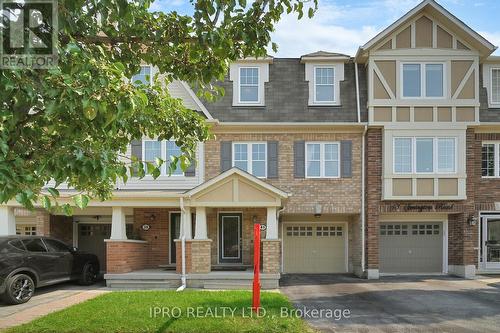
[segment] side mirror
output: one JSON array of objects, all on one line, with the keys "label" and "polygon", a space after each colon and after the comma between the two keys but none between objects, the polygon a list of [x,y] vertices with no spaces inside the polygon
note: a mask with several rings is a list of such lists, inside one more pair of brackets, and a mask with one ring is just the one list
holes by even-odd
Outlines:
[{"label": "side mirror", "polygon": [[69,251],[72,253],[74,253],[78,251],[78,248],[76,247],[69,247]]}]

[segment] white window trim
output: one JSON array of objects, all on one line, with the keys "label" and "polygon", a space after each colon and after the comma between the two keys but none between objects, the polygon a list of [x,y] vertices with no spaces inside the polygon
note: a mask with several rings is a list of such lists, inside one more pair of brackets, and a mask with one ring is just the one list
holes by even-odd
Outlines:
[{"label": "white window trim", "polygon": [[[393,174],[398,175],[432,175],[436,174],[443,175],[453,175],[457,174],[458,154],[458,146],[457,148],[458,139],[457,137],[443,136],[417,136],[413,137],[407,136],[394,136],[393,139],[392,146],[393,154],[392,158],[393,162],[392,170]],[[417,139],[433,139],[433,172],[417,172],[417,154],[416,145]],[[404,172],[396,172],[395,143],[396,139],[411,139],[412,154],[411,159],[412,160],[411,171],[410,173]],[[439,139],[453,139],[454,143],[454,171],[440,171],[438,167],[438,161],[439,157],[438,152],[438,143]]]},{"label": "white window trim", "polygon": [[[500,106],[500,100],[498,101],[493,101],[493,71],[496,70],[500,71],[500,67],[491,67],[490,70],[490,98],[489,96],[490,101],[490,105],[497,107]],[[499,93],[499,98],[500,96],[500,91]],[[499,88],[500,90],[500,87]]]},{"label": "white window trim", "polygon": [[265,173],[265,176],[255,176],[255,177],[263,179],[267,178],[268,160],[268,151],[267,142],[265,141],[255,141],[249,142],[243,141],[245,142],[233,142],[232,145],[232,167],[235,167],[235,156],[236,152],[235,149],[235,145],[242,144],[248,145],[247,146],[247,172],[253,175],[253,156],[252,145],[255,144],[264,144],[265,148],[265,161],[264,159],[265,165],[264,169]]},{"label": "white window trim", "polygon": [[[153,84],[153,69],[152,65],[140,65],[140,68],[145,67],[149,67],[150,71],[149,78],[149,86],[152,86]],[[129,80],[133,83],[132,78],[133,80],[133,77]],[[138,75],[136,74],[132,76]]]},{"label": "white window trim", "polygon": [[[305,159],[304,157],[305,163],[305,178],[312,179],[337,179],[341,178],[341,151],[340,142],[336,141],[332,142],[327,142],[309,141],[305,143]],[[338,176],[325,176],[325,170],[324,166],[325,162],[325,145],[331,145],[337,145],[338,149],[338,157],[337,161],[338,171]],[[312,144],[320,144],[320,176],[308,176],[308,145]]]},{"label": "white window trim", "polygon": [[[171,162],[168,158],[167,153],[167,142],[170,140],[164,140],[160,142],[160,157],[164,162],[160,169],[161,171],[160,177],[161,176],[167,177],[171,177],[184,178],[185,176],[184,170],[181,174],[174,174],[168,175],[168,169]],[[158,142],[158,140],[146,139],[147,140],[142,140],[142,161],[145,161],[145,143],[148,142]],[[148,174],[147,175],[147,171],[145,177],[152,177],[152,175]]]},{"label": "white window trim", "polygon": [[[336,75],[335,66],[327,65],[315,65],[317,66],[313,66],[313,78],[314,76],[313,82],[314,80],[313,87],[313,96],[314,104],[319,105],[328,105],[337,104],[336,83]],[[316,93],[317,84],[316,79],[316,69],[319,68],[331,68],[333,71],[333,82],[332,86],[333,92],[333,100],[329,101],[318,101],[316,98],[317,94]],[[330,86],[331,85],[322,84],[322,85],[326,86]]]},{"label": "white window trim", "polygon": [[[417,99],[419,100],[423,99],[430,100],[439,100],[446,99],[448,95],[447,88],[447,71],[446,62],[438,61],[434,62],[432,61],[420,62],[422,61],[406,61],[400,63],[400,94],[401,99],[406,100],[413,100]],[[425,66],[429,64],[438,64],[443,65],[443,96],[439,97],[426,97],[426,73]],[[420,65],[420,83],[421,95],[414,97],[404,97],[404,65]]]},{"label": "white window trim", "polygon": [[[238,69],[238,103],[242,105],[257,105],[261,104],[261,94],[260,90],[261,82],[261,74],[260,67],[254,66],[239,66]],[[241,73],[242,69],[257,69],[258,77],[258,82],[256,86],[257,88],[257,101],[242,101],[241,98]],[[245,86],[255,86],[253,85],[248,85],[248,84]]]},{"label": "white window trim", "polygon": [[[483,176],[482,173],[482,166],[481,169],[481,178],[487,179],[491,179],[500,178],[500,141],[483,141],[481,147],[484,147],[486,145],[494,145],[494,171],[495,175],[493,176]],[[482,150],[481,152],[481,167],[482,165]]]}]

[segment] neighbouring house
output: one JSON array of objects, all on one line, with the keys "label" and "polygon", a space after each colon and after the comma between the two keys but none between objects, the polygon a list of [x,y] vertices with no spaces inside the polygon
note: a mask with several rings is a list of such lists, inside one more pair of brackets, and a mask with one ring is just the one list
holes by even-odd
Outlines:
[{"label": "neighbouring house", "polygon": [[[106,202],[91,201],[86,209],[76,211],[74,217],[54,216],[42,210],[28,211],[11,202],[0,208],[0,234],[41,234],[54,236],[99,256],[108,285],[112,287],[175,287],[180,285],[184,266],[188,286],[211,288],[250,287],[252,275],[254,222],[267,225],[262,237],[262,283],[264,288],[276,288],[282,273],[353,273],[361,277],[376,278],[383,274],[451,274],[469,278],[479,273],[500,273],[500,57],[490,56],[497,48],[433,0],[426,0],[361,47],[355,57],[337,53],[319,51],[296,58],[272,58],[246,59],[233,63],[224,81],[225,96],[214,102],[201,101],[187,83],[176,81],[167,86],[172,95],[182,99],[186,106],[202,114],[211,125],[216,139],[198,145],[197,164],[185,171],[179,170],[169,177],[166,171],[157,179],[132,177],[127,184],[118,184],[113,199]],[[180,154],[174,142],[144,138],[132,143],[128,154],[148,161]],[[156,69],[144,65],[136,79],[144,79]]]}]

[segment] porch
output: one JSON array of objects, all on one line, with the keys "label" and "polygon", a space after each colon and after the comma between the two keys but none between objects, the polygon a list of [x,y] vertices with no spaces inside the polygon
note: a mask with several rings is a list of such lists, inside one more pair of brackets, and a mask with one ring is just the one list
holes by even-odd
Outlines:
[{"label": "porch", "polygon": [[[155,269],[145,269],[124,273],[115,274],[109,273],[104,276],[107,286],[111,288],[124,289],[176,289],[181,286],[181,274],[169,269],[157,268]],[[251,289],[253,278],[253,270],[249,268],[242,271],[212,271],[208,273],[190,273],[186,274],[186,286],[189,288],[212,289]],[[264,273],[260,275],[262,289],[277,289],[279,286],[280,273]]]}]

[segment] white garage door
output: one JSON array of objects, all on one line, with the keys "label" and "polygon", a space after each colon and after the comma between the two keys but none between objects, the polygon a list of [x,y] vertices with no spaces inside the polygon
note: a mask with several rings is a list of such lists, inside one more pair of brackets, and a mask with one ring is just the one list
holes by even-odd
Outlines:
[{"label": "white garage door", "polygon": [[379,249],[380,253],[380,273],[416,273],[420,274],[431,273],[441,273],[443,269],[443,224],[439,222],[432,222],[404,223],[393,222],[389,223],[380,223]]},{"label": "white garage door", "polygon": [[283,253],[284,257],[284,273],[346,273],[346,253],[347,231],[344,224],[319,224],[305,223],[303,224],[285,224],[284,228],[283,243],[284,249]]}]

